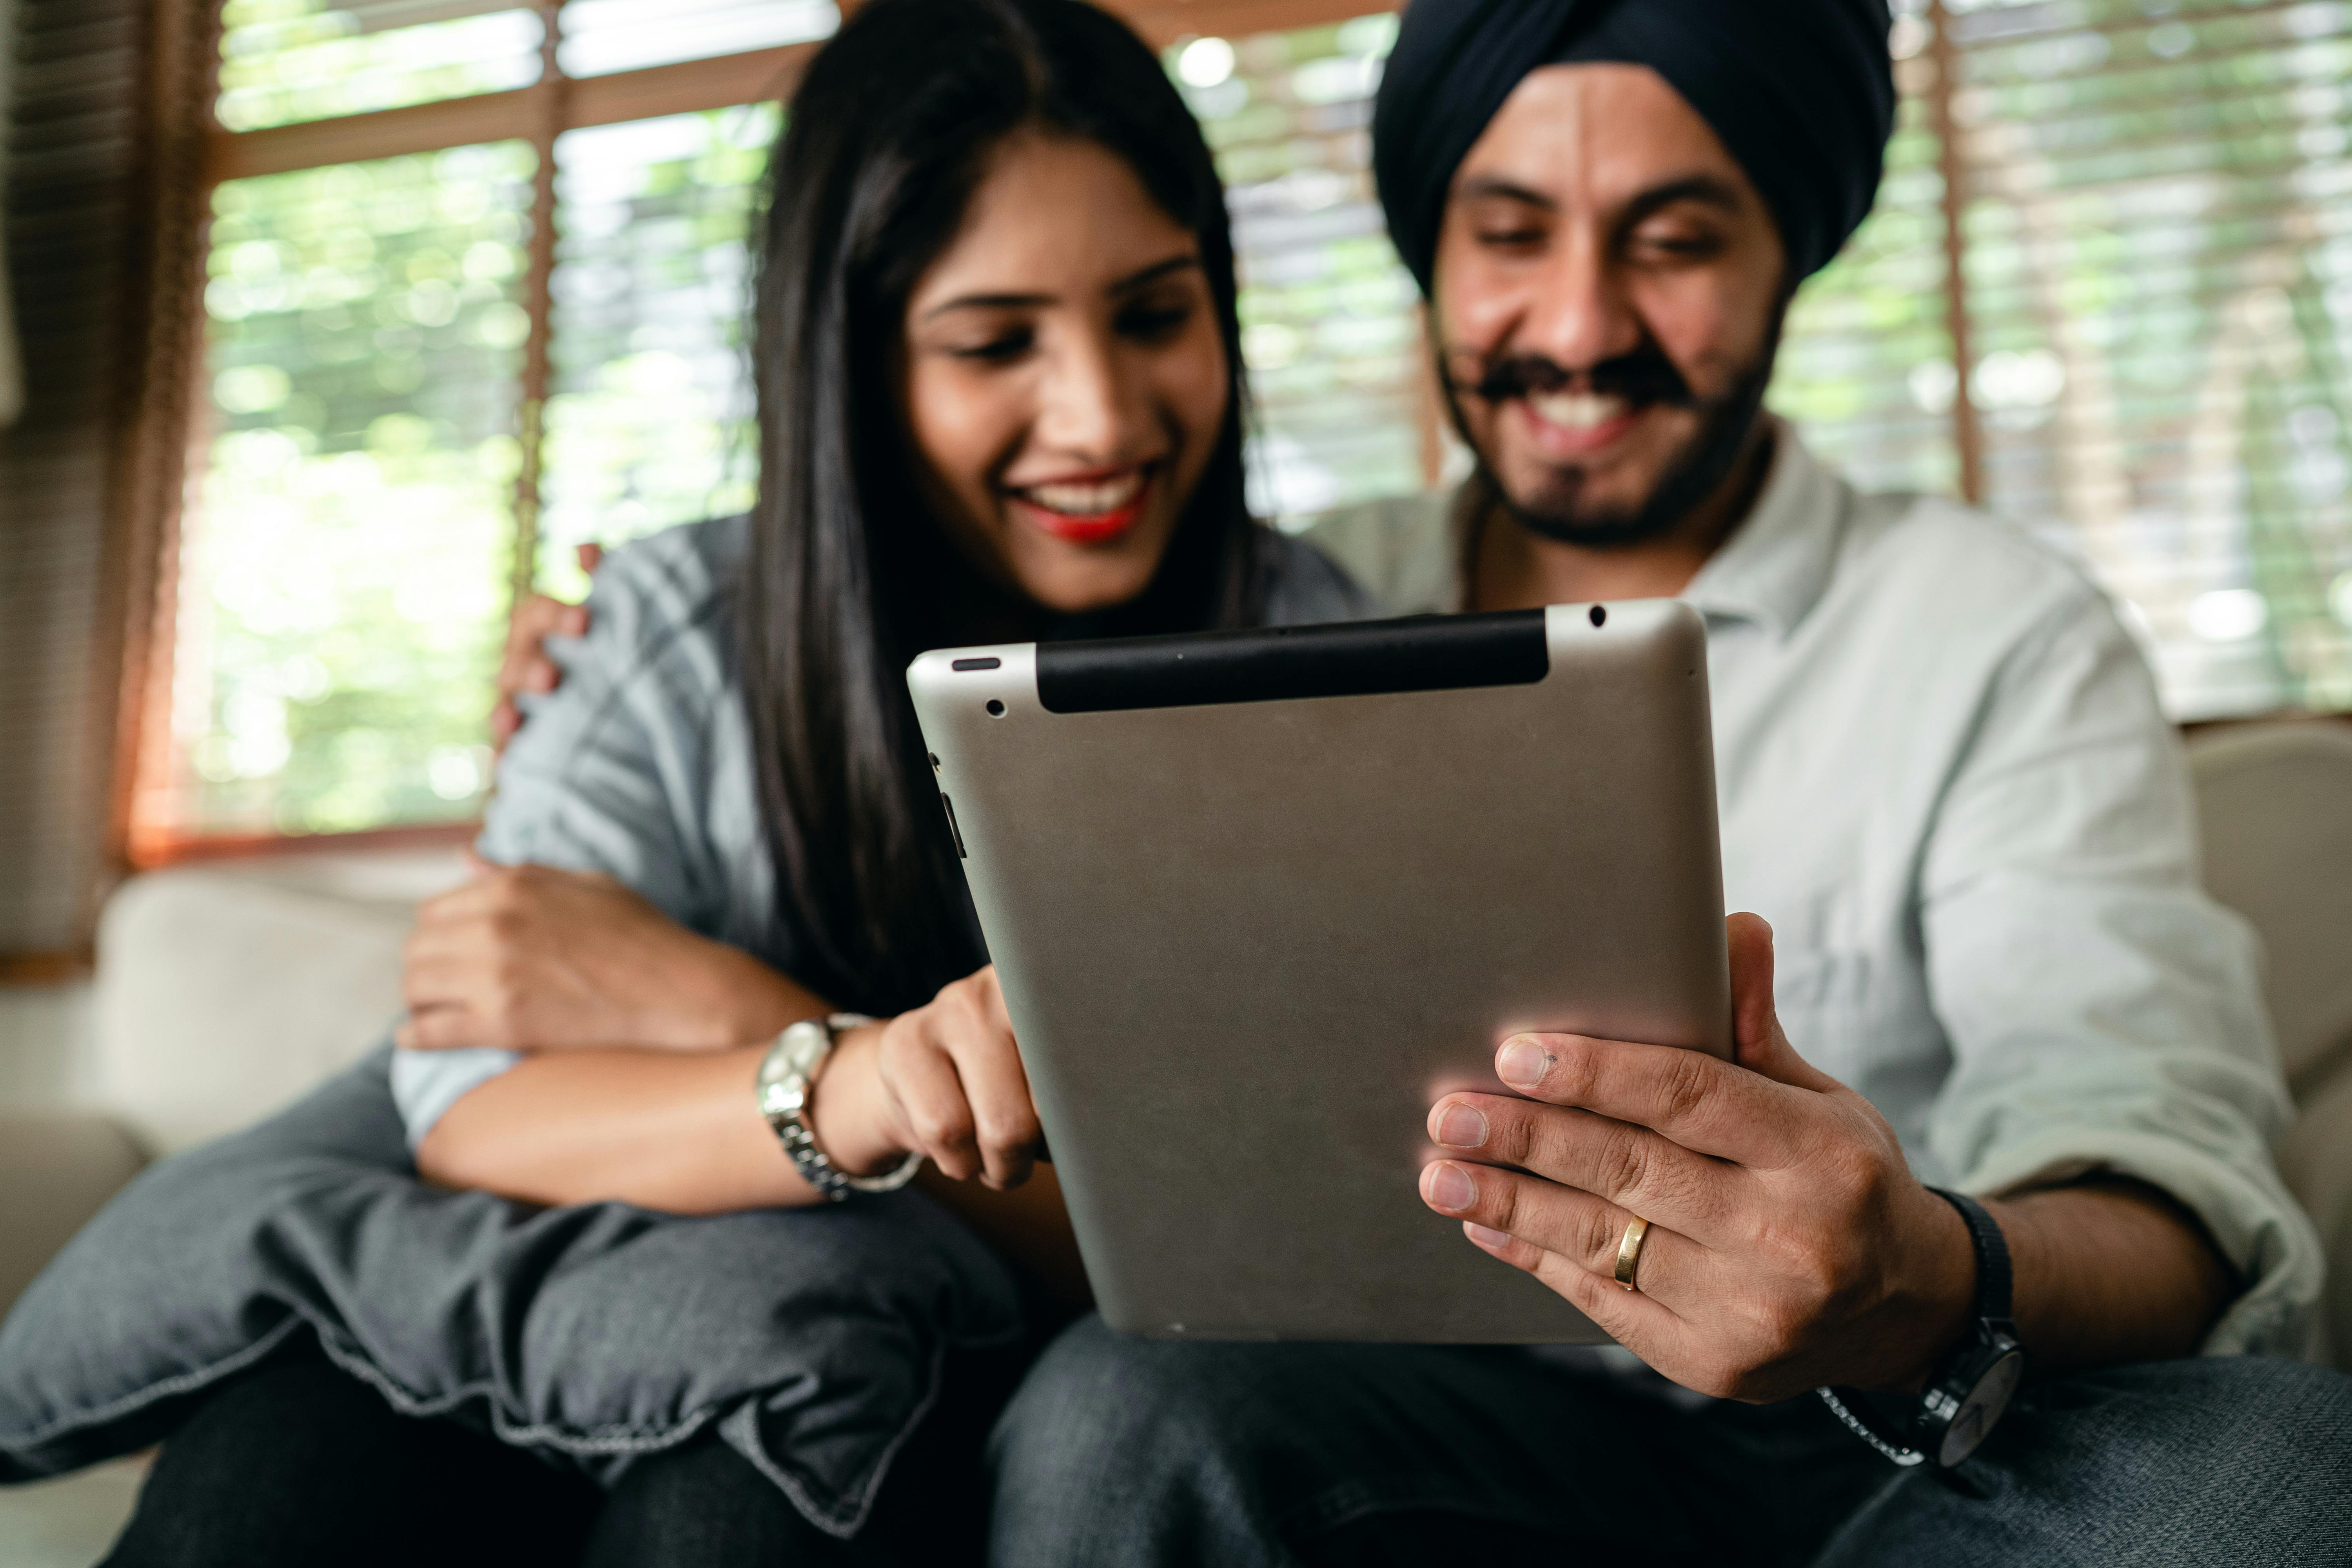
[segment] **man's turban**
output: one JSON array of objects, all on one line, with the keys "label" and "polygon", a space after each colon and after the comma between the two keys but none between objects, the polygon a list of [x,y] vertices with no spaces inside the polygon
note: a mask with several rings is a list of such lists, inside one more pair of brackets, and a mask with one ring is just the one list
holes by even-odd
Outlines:
[{"label": "man's turban", "polygon": [[1874,199],[1895,102],[1887,43],[1889,17],[1885,0],[1410,0],[1379,91],[1373,122],[1373,170],[1394,243],[1427,293],[1446,196],[1456,168],[1519,81],[1540,66],[1581,61],[1628,62],[1651,67],[1707,121],[1745,171],[1775,217],[1795,280],[1823,267],[1862,221]]}]

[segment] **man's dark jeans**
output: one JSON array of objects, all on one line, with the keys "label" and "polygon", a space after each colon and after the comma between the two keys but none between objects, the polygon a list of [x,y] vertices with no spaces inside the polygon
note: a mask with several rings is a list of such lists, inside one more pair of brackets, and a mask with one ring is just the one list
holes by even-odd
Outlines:
[{"label": "man's dark jeans", "polygon": [[1063,1335],[1030,1375],[994,1433],[992,1561],[1007,1568],[1359,1565],[1457,1561],[1631,1565],[1685,1563],[1975,1568],[2011,1564],[2352,1564],[2352,1379],[2289,1361],[2247,1358],[2172,1361],[2033,1383],[1979,1455],[1949,1474],[1896,1468],[1859,1443],[1811,1396],[1776,1406],[1678,1408],[1609,1378],[1549,1364],[1517,1350],[1455,1347],[1170,1343],[1125,1339],[1089,1317]]}]

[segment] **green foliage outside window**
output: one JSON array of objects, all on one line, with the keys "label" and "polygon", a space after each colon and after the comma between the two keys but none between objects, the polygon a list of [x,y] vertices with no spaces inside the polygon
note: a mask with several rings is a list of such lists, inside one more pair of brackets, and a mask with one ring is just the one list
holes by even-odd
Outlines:
[{"label": "green foliage outside window", "polygon": [[372,9],[328,6],[320,0],[226,0],[217,116],[227,129],[245,131],[529,86],[540,78],[542,24],[535,12],[524,6],[404,26],[374,26],[388,12],[395,21],[429,7],[375,5]]},{"label": "green foliage outside window", "polygon": [[488,769],[482,726],[502,624],[518,448],[516,405],[526,319],[518,300],[533,158],[527,145],[503,144],[231,182],[217,189],[207,291],[214,429],[183,561],[173,702],[183,820],[200,830],[317,832],[465,817],[477,809]]},{"label": "green foliage outside window", "polygon": [[571,548],[581,542],[615,543],[681,522],[739,512],[750,506],[757,478],[744,337],[751,257],[746,229],[782,114],[771,104],[572,132],[557,142],[559,237],[551,341],[555,383],[547,416],[546,475],[538,573],[549,590],[574,597],[586,591]]}]

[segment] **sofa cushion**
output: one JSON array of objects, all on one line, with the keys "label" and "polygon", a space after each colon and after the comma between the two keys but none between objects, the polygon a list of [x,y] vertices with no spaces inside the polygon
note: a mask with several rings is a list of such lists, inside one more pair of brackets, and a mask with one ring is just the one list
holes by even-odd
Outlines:
[{"label": "sofa cushion", "polygon": [[418,900],[454,883],[464,872],[455,848],[422,854],[364,856],[289,855],[230,865],[178,867],[131,879],[108,900],[100,929],[95,1004],[95,1064],[100,1097],[152,1152],[171,1152],[247,1125],[289,1104],[378,1043],[400,1011],[400,955]]},{"label": "sofa cushion", "polygon": [[2282,1175],[2313,1220],[2332,1264],[2320,1314],[2321,1334],[2336,1365],[2352,1373],[2352,1064],[2346,1064],[2305,1097],[2298,1120],[2276,1149]]},{"label": "sofa cushion", "polygon": [[0,1568],[87,1568],[103,1559],[131,1516],[149,1467],[145,1457],[111,1462],[69,1476],[0,1491]]},{"label": "sofa cushion", "polygon": [[2266,995],[2287,1073],[2300,1097],[2352,1050],[2352,725],[2323,719],[2233,726],[2201,733],[2189,746],[2197,791],[2206,885],[2214,897],[2246,917],[2262,935],[2267,953]]}]

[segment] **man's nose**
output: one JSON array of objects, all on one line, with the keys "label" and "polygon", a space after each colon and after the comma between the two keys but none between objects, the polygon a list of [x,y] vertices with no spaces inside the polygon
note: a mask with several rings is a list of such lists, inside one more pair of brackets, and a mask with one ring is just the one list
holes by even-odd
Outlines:
[{"label": "man's nose", "polygon": [[1556,247],[1549,264],[1536,277],[1514,347],[1520,352],[1539,355],[1571,372],[1581,372],[1634,350],[1643,340],[1640,324],[1618,269],[1611,265],[1606,247],[1597,236],[1579,235]]},{"label": "man's nose", "polygon": [[1034,436],[1043,446],[1084,460],[1110,464],[1118,461],[1134,443],[1142,420],[1140,392],[1111,344],[1090,339],[1066,343],[1050,358],[1042,387]]}]

